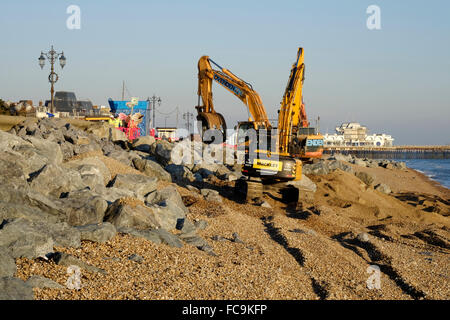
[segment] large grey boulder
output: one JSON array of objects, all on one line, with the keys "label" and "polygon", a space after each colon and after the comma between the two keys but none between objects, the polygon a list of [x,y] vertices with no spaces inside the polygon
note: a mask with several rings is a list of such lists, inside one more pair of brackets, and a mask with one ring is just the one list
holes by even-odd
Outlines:
[{"label": "large grey boulder", "polygon": [[39,135],[41,132],[37,123],[33,120],[36,120],[34,119],[29,118],[22,122],[22,126],[25,128],[27,136],[28,135]]},{"label": "large grey boulder", "polygon": [[221,177],[223,179],[227,181],[235,181],[241,179],[243,176],[242,172],[232,171],[229,173],[228,173]]},{"label": "large grey boulder", "polygon": [[1,157],[4,159],[7,158],[11,161],[15,162],[24,172],[28,178],[31,174],[38,171],[51,161],[45,157],[41,154],[31,145],[20,145],[16,147],[15,146],[14,151],[6,151],[1,153]]},{"label": "large grey boulder", "polygon": [[101,149],[100,145],[95,142],[92,142],[88,144],[76,145],[72,145],[73,147],[73,151],[74,155],[84,154],[85,153],[95,151],[100,151]]},{"label": "large grey boulder", "polygon": [[158,180],[172,182],[172,179],[170,173],[169,173],[160,165],[157,162],[150,160],[139,158],[134,158],[133,163],[136,169],[144,173],[145,175],[158,178]]},{"label": "large grey boulder", "polygon": [[367,167],[368,161],[363,160],[359,158],[354,158],[352,162],[353,164],[363,167]]},{"label": "large grey boulder", "polygon": [[336,170],[339,169],[346,172],[353,172],[353,171],[352,167],[345,163],[341,161],[337,160],[332,160],[327,162],[328,170],[331,172]]},{"label": "large grey boulder", "polygon": [[366,162],[366,166],[369,168],[377,168],[378,166],[378,162],[373,160],[369,160]]},{"label": "large grey boulder", "polygon": [[12,186],[16,189],[22,188],[27,182],[28,175],[24,168],[26,166],[25,159],[18,155],[7,152],[0,152],[0,185],[4,185],[8,184]]},{"label": "large grey boulder", "polygon": [[156,216],[157,213],[152,209],[139,204],[134,204],[124,200],[125,199],[119,199],[112,204],[108,209],[105,216],[105,221],[109,222],[114,225],[117,229],[122,228],[132,228],[139,229],[158,228],[161,226]]},{"label": "large grey boulder", "polygon": [[135,158],[131,156],[130,153],[123,150],[114,149],[114,150],[107,153],[105,155],[118,161],[128,166],[132,166],[132,159]]},{"label": "large grey boulder", "polygon": [[404,162],[394,162],[393,164],[395,168],[405,170],[403,169],[407,169],[406,163]]},{"label": "large grey boulder", "polygon": [[193,222],[186,218],[181,218],[177,220],[177,222],[176,229],[181,231],[183,235],[184,234],[189,234],[196,233],[197,229],[197,228]]},{"label": "large grey boulder", "polygon": [[56,130],[60,129],[66,126],[67,125],[67,121],[61,118],[55,118],[51,117],[53,118],[43,118],[38,121],[40,126],[42,125],[44,126],[49,130],[55,129]]},{"label": "large grey boulder", "polygon": [[67,198],[59,199],[57,201],[65,215],[65,221],[72,226],[79,226],[98,223],[102,222],[108,207],[107,201],[98,195],[92,194],[89,189],[85,189],[72,192],[70,192]]},{"label": "large grey boulder", "polygon": [[104,223],[87,225],[78,227],[77,228],[81,235],[81,240],[87,240],[100,243],[104,243],[112,239],[116,234],[116,229],[109,221]]},{"label": "large grey boulder", "polygon": [[213,175],[219,178],[227,180],[229,176],[234,173],[228,167],[221,163],[217,163],[208,161],[203,161],[198,163],[197,163],[193,166],[192,171],[194,173],[199,173],[202,177],[206,179],[207,178],[211,175]]},{"label": "large grey boulder", "polygon": [[75,154],[74,147],[71,143],[67,142],[66,143],[65,140],[63,142],[59,143],[61,151],[63,155],[63,159],[64,161],[69,159],[73,157]]},{"label": "large grey boulder", "polygon": [[186,214],[184,209],[178,205],[175,201],[171,201],[166,199],[156,205],[149,205],[149,209],[152,211],[154,218],[158,223],[160,227],[169,230],[175,229],[178,219],[182,219],[185,218]]},{"label": "large grey boulder", "polygon": [[135,198],[136,196],[135,192],[129,189],[122,189],[113,187],[109,187],[102,190],[101,194],[99,195],[109,203],[111,203],[121,198]]},{"label": "large grey boulder", "polygon": [[151,145],[150,152],[150,154],[154,155],[158,163],[159,163],[163,166],[165,166],[171,163],[172,163],[172,158],[171,153],[175,146],[171,143],[167,141],[163,140],[158,140],[158,141]]},{"label": "large grey boulder", "polygon": [[[0,203],[11,205],[17,205],[27,207],[36,208],[56,218],[48,217],[52,221],[57,221],[62,220],[58,217],[62,212],[62,211],[57,199],[55,199],[50,196],[45,196],[39,193],[29,189],[27,186],[18,190],[13,188],[11,185],[5,184],[7,185],[0,185]],[[18,206],[11,206],[14,211]],[[24,215],[29,216],[28,212],[24,211]],[[34,213],[38,214],[42,217],[39,213],[34,210],[33,209]],[[20,211],[16,213],[20,215]],[[30,217],[31,221],[33,219]]]},{"label": "large grey boulder", "polygon": [[205,189],[201,189],[200,192],[206,201],[217,202],[222,202],[222,198],[219,193],[218,191],[212,189],[204,188]]},{"label": "large grey boulder", "polygon": [[[71,227],[65,222],[54,223],[38,221],[32,221],[20,219],[17,219],[10,223],[15,225],[19,228],[23,228],[32,232],[32,233],[39,234],[51,237],[53,241],[54,246],[67,247],[72,247],[77,248],[81,246],[80,237],[80,232],[77,230]],[[9,222],[5,225],[8,226]]]},{"label": "large grey boulder", "polygon": [[202,170],[206,172],[210,172],[210,174],[215,174],[219,169],[219,164],[210,162],[202,161],[198,163],[196,163],[193,167],[192,172],[195,173]]},{"label": "large grey boulder", "polygon": [[307,164],[303,165],[302,172],[305,174],[324,175],[328,174],[330,171],[325,161],[320,161],[314,164]]},{"label": "large grey boulder", "polygon": [[[83,184],[89,188],[89,189],[98,194],[102,194],[106,189],[104,185],[104,181],[101,175],[99,175],[96,168],[90,168],[89,169],[90,165],[85,165],[81,172],[82,173],[81,176]],[[93,173],[85,173],[87,172],[95,172]]]},{"label": "large grey boulder", "polygon": [[186,167],[182,165],[170,164],[165,167],[165,170],[169,172],[172,178],[172,181],[177,182],[189,181],[193,181],[196,179],[195,178],[192,172]]},{"label": "large grey boulder", "polygon": [[168,186],[160,190],[157,190],[149,194],[146,198],[145,202],[147,205],[150,204],[159,204],[163,202],[164,201],[172,203],[186,213],[188,212],[188,210],[185,206],[183,202],[182,198],[176,187],[172,186]]},{"label": "large grey boulder", "polygon": [[351,166],[340,160],[335,159],[332,157],[327,160],[319,160],[318,162],[311,164],[304,164],[302,168],[302,173],[306,174],[321,175],[325,175],[338,169],[348,172],[352,172],[353,170]]},{"label": "large grey boulder", "polygon": [[41,231],[36,229],[32,223],[25,220],[19,219],[6,223],[0,231],[0,247],[4,247],[8,249],[12,258],[18,258],[23,257],[33,259],[40,257],[45,257],[48,253],[53,252],[53,248],[54,242],[52,238],[49,234],[45,234]]},{"label": "large grey boulder", "polygon": [[58,222],[62,220],[61,218],[44,212],[38,208],[28,206],[23,204],[9,203],[0,201],[0,221],[5,220],[11,220],[21,218],[31,221],[52,222]]},{"label": "large grey boulder", "polygon": [[133,237],[143,238],[156,244],[162,244],[160,243],[166,244],[170,246],[179,248],[183,246],[182,242],[178,236],[171,233],[166,230],[162,229],[151,229],[139,230],[132,228],[123,227],[118,229],[118,232],[132,235]]},{"label": "large grey boulder", "polygon": [[5,184],[0,186],[0,218],[5,219],[23,218],[31,221],[54,222],[64,221],[65,217],[57,200],[43,195],[34,191],[29,191],[27,185],[20,189],[15,189],[12,185]]},{"label": "large grey boulder", "polygon": [[[200,175],[202,181],[203,179],[207,179],[211,176],[216,176],[216,171],[212,171],[208,169],[204,168],[199,168],[201,169],[197,170],[194,176],[197,177],[199,175]],[[200,179],[197,178],[197,180],[200,180]]]},{"label": "large grey boulder", "polygon": [[104,155],[105,155],[113,151],[117,148],[119,148],[121,147],[115,144],[111,141],[105,138],[102,138],[99,143],[100,143],[101,148]]},{"label": "large grey boulder", "polygon": [[117,231],[121,233],[128,234],[138,238],[143,238],[156,244],[160,244],[162,242],[160,236],[155,232],[151,229],[139,230],[134,228],[126,227],[122,227],[117,230]]},{"label": "large grey boulder", "polygon": [[375,180],[375,178],[372,174],[365,172],[358,172],[354,174],[357,176],[355,177],[357,177],[362,181],[368,186],[372,186]]},{"label": "large grey boulder", "polygon": [[71,143],[75,145],[89,145],[91,141],[87,133],[83,131],[77,129],[68,123],[66,126],[67,130],[64,131],[64,137],[66,141]]},{"label": "large grey boulder", "polygon": [[335,160],[349,162],[352,160],[352,156],[350,155],[346,155],[337,153],[328,158],[328,160]]},{"label": "large grey boulder", "polygon": [[301,192],[310,192],[315,193],[317,189],[317,187],[315,183],[313,181],[303,174],[300,180],[294,181],[290,181],[286,184],[289,185],[291,185],[297,188]]},{"label": "large grey boulder", "polygon": [[111,186],[116,188],[132,190],[138,198],[143,200],[145,196],[151,192],[155,191],[157,186],[157,177],[149,177],[139,174],[118,174],[111,183]]},{"label": "large grey boulder", "polygon": [[22,138],[10,133],[5,132],[0,130],[0,150],[1,152],[9,150],[11,150],[15,147],[21,145],[27,145],[31,146],[31,143],[28,142],[22,139]]},{"label": "large grey boulder", "polygon": [[195,234],[190,234],[186,233],[188,234],[182,234],[178,237],[186,243],[192,246],[194,246],[200,249],[204,247],[209,245],[207,241],[203,238]]},{"label": "large grey boulder", "polygon": [[[63,130],[59,129],[51,129],[47,131],[42,131],[42,136],[45,140],[57,143],[59,145],[61,145],[67,141],[65,140]],[[66,129],[65,126],[64,129]]]},{"label": "large grey boulder", "polygon": [[128,139],[124,132],[115,128],[111,126],[107,126],[103,124],[99,123],[99,124],[91,126],[86,130],[86,132],[95,136],[101,139],[106,139],[110,141],[117,142],[123,141],[124,142],[128,141]]},{"label": "large grey boulder", "polygon": [[150,152],[151,148],[151,145],[156,141],[154,137],[152,136],[142,136],[140,137],[134,141],[133,140],[132,148],[135,150],[146,152]]},{"label": "large grey boulder", "polygon": [[62,289],[65,287],[50,279],[37,275],[32,275],[25,283],[29,285],[33,288],[47,288],[58,289]]},{"label": "large grey boulder", "polygon": [[13,276],[16,272],[17,268],[14,260],[10,255],[10,253],[8,249],[4,247],[0,247],[0,278],[8,276]]},{"label": "large grey boulder", "polygon": [[81,174],[81,178],[85,175],[95,175],[100,176],[104,186],[111,180],[111,175],[110,171],[104,163],[104,162],[99,159],[95,157],[90,157],[86,158],[73,160],[67,162],[62,166],[76,170]]},{"label": "large grey boulder", "polygon": [[75,190],[81,189],[85,187],[79,172],[61,167],[53,164],[45,165],[43,169],[33,177],[30,183],[30,187],[34,190],[44,195],[50,195],[54,196],[58,198],[62,193],[66,193]]},{"label": "large grey boulder", "polygon": [[164,229],[155,229],[157,230],[153,230],[160,238],[162,243],[170,246],[179,248],[183,247],[183,244],[179,237],[171,233]]},{"label": "large grey boulder", "polygon": [[393,161],[389,160],[382,160],[378,162],[378,165],[384,168],[389,169],[394,169],[395,167],[395,163]]},{"label": "large grey boulder", "polygon": [[54,242],[54,246],[63,247],[72,247],[77,248],[81,246],[80,237],[80,232],[76,229],[69,226],[66,222],[54,223],[45,223],[34,221],[32,224],[33,229],[40,233],[50,235]]},{"label": "large grey boulder", "polygon": [[376,190],[386,194],[390,194],[392,192],[389,186],[385,184],[381,183],[379,184],[378,184],[373,188]]},{"label": "large grey boulder", "polygon": [[22,280],[17,278],[11,277],[0,277],[0,300],[34,300],[33,288]]},{"label": "large grey boulder", "polygon": [[63,159],[63,155],[60,147],[58,143],[47,140],[27,136],[24,140],[30,142],[35,150],[37,154],[47,159],[47,163],[54,164],[58,165],[62,163]]}]

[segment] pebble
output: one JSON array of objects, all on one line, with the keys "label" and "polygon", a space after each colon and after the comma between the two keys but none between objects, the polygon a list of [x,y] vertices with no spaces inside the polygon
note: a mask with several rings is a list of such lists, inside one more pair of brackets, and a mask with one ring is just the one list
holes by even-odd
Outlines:
[{"label": "pebble", "polygon": [[243,243],[245,242],[241,240],[238,234],[239,233],[234,232],[232,235],[233,238],[232,239],[233,242],[238,243]]},{"label": "pebble", "polygon": [[133,254],[129,256],[128,259],[135,262],[140,263],[142,263],[144,259],[142,256],[135,254]]},{"label": "pebble", "polygon": [[362,242],[369,242],[370,240],[369,235],[366,233],[360,233],[357,235],[357,239]]},{"label": "pebble", "polygon": [[226,241],[227,239],[219,235],[215,235],[211,237],[212,240],[217,241]]}]

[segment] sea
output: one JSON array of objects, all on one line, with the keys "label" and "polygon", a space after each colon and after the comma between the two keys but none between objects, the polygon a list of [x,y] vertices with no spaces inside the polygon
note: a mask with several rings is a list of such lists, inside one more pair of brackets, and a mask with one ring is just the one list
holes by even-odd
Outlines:
[{"label": "sea", "polygon": [[404,161],[409,168],[416,170],[424,174],[429,177],[429,178],[438,182],[443,186],[450,189],[450,159],[392,159],[398,161]]}]

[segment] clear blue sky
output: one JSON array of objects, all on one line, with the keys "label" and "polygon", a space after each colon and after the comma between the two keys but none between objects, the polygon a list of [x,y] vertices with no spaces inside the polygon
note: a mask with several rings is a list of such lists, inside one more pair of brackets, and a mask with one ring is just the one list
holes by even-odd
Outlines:
[{"label": "clear blue sky", "polygon": [[[52,43],[56,50],[65,52],[67,64],[60,75],[56,90],[74,91],[78,98],[90,98],[94,104],[107,105],[107,98],[120,98],[123,79],[131,95],[146,98],[154,93],[162,98],[161,112],[168,112],[179,106],[181,127],[181,112],[194,111],[197,100],[197,62],[201,55],[206,55],[252,84],[261,96],[271,118],[275,118],[298,46],[305,48],[306,80],[303,92],[310,121],[320,115],[320,131],[332,133],[341,122],[356,121],[368,126],[372,133],[386,132],[393,135],[397,144],[450,144],[450,2],[446,0],[414,1],[399,0],[291,1],[161,1],[61,0],[19,1],[0,1],[0,40],[0,98],[7,100],[31,99],[35,101],[49,99],[48,65],[41,71],[37,59],[42,49],[48,51]],[[240,101],[216,84],[214,88],[215,109],[224,114],[231,128],[237,120],[246,120],[248,113]],[[366,8],[373,3],[381,8],[381,30],[371,31],[366,28]],[[76,3],[81,9],[81,30],[68,30],[66,7]],[[175,113],[166,120],[168,125],[175,125]],[[157,114],[157,125],[164,124],[164,116]]]}]

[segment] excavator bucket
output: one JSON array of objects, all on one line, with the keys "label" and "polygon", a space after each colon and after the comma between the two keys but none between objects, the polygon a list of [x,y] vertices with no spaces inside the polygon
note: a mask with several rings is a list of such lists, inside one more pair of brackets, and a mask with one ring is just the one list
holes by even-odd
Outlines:
[{"label": "excavator bucket", "polygon": [[224,117],[219,113],[215,113],[203,112],[199,111],[199,107],[197,107],[198,113],[197,118],[196,118],[199,124],[199,131],[202,137],[203,142],[208,144],[211,143],[222,143],[226,141],[226,123]]}]

